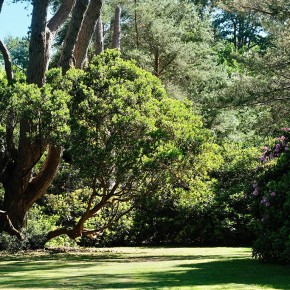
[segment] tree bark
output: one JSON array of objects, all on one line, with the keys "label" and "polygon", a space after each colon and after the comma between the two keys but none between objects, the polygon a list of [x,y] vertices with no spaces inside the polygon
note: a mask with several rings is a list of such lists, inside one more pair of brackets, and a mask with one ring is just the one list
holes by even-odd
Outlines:
[{"label": "tree bark", "polygon": [[95,53],[98,54],[102,53],[104,50],[104,43],[103,28],[102,17],[100,14],[98,21],[97,21],[95,37],[96,37],[95,46]]},{"label": "tree bark", "polygon": [[119,50],[121,49],[121,23],[120,25],[121,19],[121,7],[119,6],[117,6],[115,10],[114,27],[112,42],[112,48]]},{"label": "tree bark", "polygon": [[[5,191],[4,198],[4,210],[0,216],[0,229],[21,238],[20,230],[25,226],[26,222],[27,213],[30,208],[46,191],[52,181],[60,161],[61,155],[61,147],[50,147],[44,165],[38,174],[32,179],[32,171],[34,167],[38,162],[48,146],[48,141],[39,136],[33,140],[29,137],[38,133],[37,128],[30,123],[30,121],[24,119],[20,120],[20,130],[17,151],[13,143],[13,124],[8,119],[6,129],[6,159],[1,157],[6,163],[5,168],[1,168],[1,174],[0,179],[3,185]],[[49,0],[35,0],[34,3],[32,17],[32,26],[29,54],[29,62],[27,72],[27,82],[31,84],[34,83],[41,87],[45,81],[45,76],[48,54],[46,23],[48,4]],[[59,25],[63,20],[58,20]],[[55,30],[58,25],[54,24]]]},{"label": "tree bark", "polygon": [[159,79],[160,75],[160,58],[159,49],[160,48],[156,47],[154,53],[154,75],[158,77]]},{"label": "tree bark", "polygon": [[11,57],[8,50],[2,41],[0,39],[0,50],[3,56],[5,66],[5,70],[8,81],[11,82],[13,80],[13,76],[12,61]]},{"label": "tree bark", "polygon": [[75,66],[75,61],[73,53],[75,45],[77,41],[79,30],[80,29],[89,0],[77,0],[72,12],[72,19],[70,23],[69,27],[64,43],[62,52],[58,64],[61,68],[62,66],[63,74],[65,74],[69,68]]},{"label": "tree bark", "polygon": [[75,4],[76,0],[63,0],[63,1],[59,9],[55,14],[49,21],[47,25],[47,26],[52,33],[53,33],[57,32],[59,28],[65,21],[69,15],[73,8]]},{"label": "tree bark", "polygon": [[62,147],[58,146],[49,146],[48,153],[46,159],[41,169],[37,175],[31,180],[27,188],[25,193],[26,207],[29,208],[42,196],[45,194],[48,188],[52,182],[57,170],[61,160]]},{"label": "tree bark", "polygon": [[14,227],[8,215],[5,211],[1,211],[0,209],[0,222],[1,228],[0,226],[0,231],[4,230],[8,233],[13,236],[13,235],[17,237],[20,240],[24,239],[23,238],[22,234],[17,230]]},{"label": "tree bark", "polygon": [[46,49],[47,53],[46,66],[46,70],[48,70],[50,53],[53,41],[60,27],[65,21],[74,7],[76,0],[64,0],[58,11],[55,14],[49,21],[47,25],[46,40]]},{"label": "tree bark", "polygon": [[103,0],[91,0],[85,14],[84,19],[82,23],[74,49],[73,53],[75,60],[75,66],[78,68],[82,68],[87,55],[87,53],[90,41],[94,32],[98,18],[100,17]]},{"label": "tree bark", "polygon": [[136,40],[136,47],[138,50],[139,46],[139,32],[138,28],[137,15],[137,0],[134,0],[135,9],[134,10],[134,24],[135,28]]},{"label": "tree bark", "polygon": [[47,59],[46,42],[46,29],[48,6],[49,0],[35,0],[34,2],[32,14],[31,32],[31,36],[29,50],[29,59],[27,71],[27,82],[36,84],[40,87],[44,84]]}]

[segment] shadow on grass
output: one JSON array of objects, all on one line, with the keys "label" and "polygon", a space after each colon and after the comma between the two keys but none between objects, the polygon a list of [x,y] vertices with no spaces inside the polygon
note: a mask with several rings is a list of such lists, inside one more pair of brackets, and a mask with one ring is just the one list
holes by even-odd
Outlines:
[{"label": "shadow on grass", "polygon": [[[226,259],[220,256],[141,256],[129,258],[125,256],[114,254],[109,255],[54,255],[42,257],[35,257],[35,259],[30,261],[26,259],[11,260],[4,264],[2,263],[0,270],[0,288],[27,288],[31,289],[41,288],[80,289],[126,289],[130,288],[143,289],[159,289],[164,287],[171,288],[169,287],[220,286],[226,284],[241,284],[250,287],[252,285],[277,289],[290,289],[290,267],[263,264],[251,259],[243,259],[239,256]],[[110,270],[103,270],[102,266],[113,266],[122,262],[125,270],[127,263],[140,263],[145,262],[144,267],[160,261],[165,263],[175,261],[174,267],[163,271],[159,267],[153,268],[156,270],[143,270],[128,274],[124,271],[110,274]],[[98,267],[96,271],[85,270],[90,267]],[[212,259],[203,263],[201,259]],[[194,260],[198,262],[189,263],[189,260]],[[57,272],[61,269],[63,274]]]}]

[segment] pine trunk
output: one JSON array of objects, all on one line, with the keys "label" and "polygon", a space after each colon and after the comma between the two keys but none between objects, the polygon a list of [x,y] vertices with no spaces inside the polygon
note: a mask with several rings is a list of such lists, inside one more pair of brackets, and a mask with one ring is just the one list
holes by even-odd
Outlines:
[{"label": "pine trunk", "polygon": [[121,49],[121,7],[119,6],[117,6],[115,10],[114,27],[112,43],[112,48],[119,50]]},{"label": "pine trunk", "polygon": [[95,36],[96,40],[95,41],[95,53],[98,54],[102,53],[104,50],[104,44],[103,29],[102,16],[100,15],[98,20],[97,22]]},{"label": "pine trunk", "polygon": [[75,66],[78,68],[82,68],[84,64],[87,57],[87,53],[90,42],[90,41],[95,30],[98,18],[100,17],[102,5],[103,0],[91,0],[85,14],[84,19],[82,23],[74,49],[73,53],[75,60]]}]

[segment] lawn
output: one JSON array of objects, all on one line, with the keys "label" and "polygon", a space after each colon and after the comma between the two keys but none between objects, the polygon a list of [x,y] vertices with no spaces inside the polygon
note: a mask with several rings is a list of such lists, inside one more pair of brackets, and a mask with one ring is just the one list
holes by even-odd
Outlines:
[{"label": "lawn", "polygon": [[262,264],[255,260],[251,259],[251,251],[247,248],[115,248],[107,249],[88,250],[83,252],[30,252],[11,255],[0,253],[0,289],[7,289],[234,289],[290,289],[290,267],[283,266]]}]

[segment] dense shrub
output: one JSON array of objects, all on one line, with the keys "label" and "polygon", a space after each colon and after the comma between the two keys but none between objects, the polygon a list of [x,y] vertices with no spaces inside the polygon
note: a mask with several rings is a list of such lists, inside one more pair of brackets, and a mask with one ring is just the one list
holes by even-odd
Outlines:
[{"label": "dense shrub", "polygon": [[[235,144],[225,144],[221,147],[216,147],[215,157],[203,155],[203,169],[207,167],[207,176],[203,175],[203,178],[192,179],[188,187],[181,190],[171,191],[161,194],[157,192],[149,196],[141,196],[136,202],[136,207],[129,219],[124,219],[110,230],[105,232],[96,242],[86,239],[82,239],[81,244],[86,246],[91,245],[111,246],[122,245],[164,245],[187,246],[251,246],[255,237],[253,216],[249,204],[250,200],[246,193],[251,185],[253,174],[258,163],[256,159],[257,150],[251,147],[244,148]],[[215,167],[210,163],[214,162]]]},{"label": "dense shrub", "polygon": [[289,150],[290,142],[290,128],[282,128],[282,134],[271,148],[265,147],[260,158],[262,163],[257,172],[257,178],[253,185],[253,189],[251,194],[253,203],[253,210],[256,212],[258,237],[253,246],[253,256],[256,258],[266,262],[272,262],[286,264],[290,264],[290,174],[290,154]]},{"label": "dense shrub", "polygon": [[47,231],[51,230],[55,225],[56,219],[57,217],[53,215],[49,216],[45,215],[42,208],[37,205],[34,205],[29,212],[27,222],[27,226],[23,232],[24,240],[18,240],[16,237],[3,233],[0,234],[0,250],[13,251],[34,249],[43,248],[45,243]]}]

